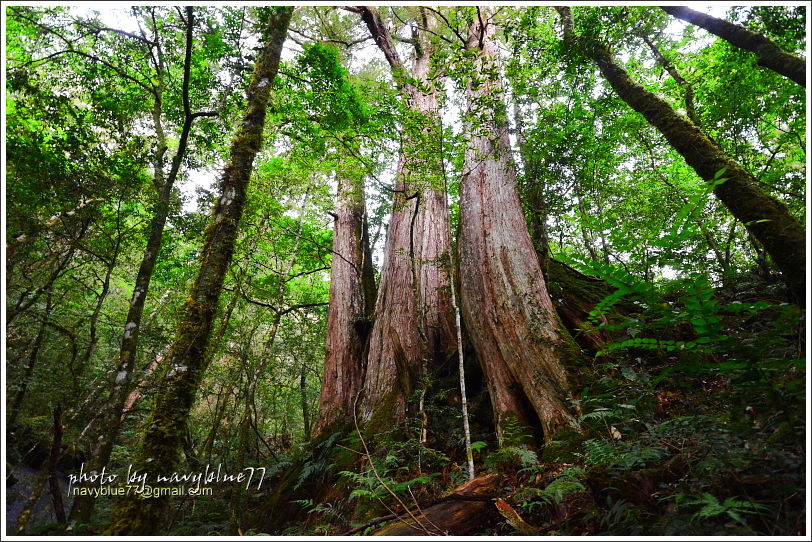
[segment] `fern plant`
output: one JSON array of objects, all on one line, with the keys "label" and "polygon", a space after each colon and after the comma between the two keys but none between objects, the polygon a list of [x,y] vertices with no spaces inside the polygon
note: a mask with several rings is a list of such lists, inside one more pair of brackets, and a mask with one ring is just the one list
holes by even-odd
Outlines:
[{"label": "fern plant", "polygon": [[521,501],[520,505],[526,512],[530,512],[539,507],[562,504],[567,496],[586,490],[586,487],[580,478],[586,474],[585,470],[578,468],[567,468],[554,479],[543,489],[529,487],[523,488],[518,492],[516,497]]},{"label": "fern plant", "polygon": [[709,493],[705,492],[699,497],[685,503],[686,506],[700,506],[700,508],[694,515],[691,520],[715,518],[721,516],[726,516],[749,530],[751,530],[744,518],[744,514],[755,514],[768,508],[758,503],[739,500],[734,497],[729,497],[720,503],[716,497]]}]

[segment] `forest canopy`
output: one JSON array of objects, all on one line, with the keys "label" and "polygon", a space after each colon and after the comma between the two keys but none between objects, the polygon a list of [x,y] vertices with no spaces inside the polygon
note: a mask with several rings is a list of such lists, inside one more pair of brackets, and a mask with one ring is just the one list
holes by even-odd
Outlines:
[{"label": "forest canopy", "polygon": [[805,5],[692,6],[418,5],[391,6],[127,5],[4,5],[5,391],[7,534],[11,535],[778,535],[807,535],[807,221],[807,9]]}]

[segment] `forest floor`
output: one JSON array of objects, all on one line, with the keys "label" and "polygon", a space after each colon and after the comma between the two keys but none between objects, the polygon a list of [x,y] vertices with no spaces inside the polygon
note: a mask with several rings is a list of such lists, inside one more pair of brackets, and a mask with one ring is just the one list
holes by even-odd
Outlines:
[{"label": "forest floor", "polygon": [[[28,500],[31,496],[42,470],[22,465],[13,465],[7,464],[6,494],[6,535],[16,535],[17,520]],[[51,496],[47,484],[34,507],[27,524],[28,530],[36,532],[37,528],[56,522],[56,517],[51,500]],[[72,499],[68,493],[67,475],[58,472],[60,488],[61,488],[65,507],[69,509]]]}]

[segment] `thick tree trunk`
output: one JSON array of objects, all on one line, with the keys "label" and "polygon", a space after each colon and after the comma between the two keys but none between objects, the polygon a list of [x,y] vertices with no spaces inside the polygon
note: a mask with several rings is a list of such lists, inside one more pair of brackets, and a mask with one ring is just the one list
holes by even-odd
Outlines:
[{"label": "thick tree trunk", "polygon": [[661,9],[673,16],[700,27],[740,48],[755,53],[758,58],[758,64],[768,68],[792,80],[802,86],[806,87],[806,72],[804,60],[786,52],[764,35],[752,32],[741,26],[694,10],[687,7],[673,6],[662,6]]},{"label": "thick tree trunk", "polygon": [[469,111],[477,111],[479,122],[468,121],[464,127],[470,141],[466,151],[460,201],[461,225],[459,245],[460,261],[461,303],[465,322],[487,381],[500,437],[510,417],[517,418],[519,422],[533,426],[537,417],[545,438],[549,439],[558,428],[568,423],[566,399],[570,391],[567,373],[579,356],[578,348],[556,314],[547,291],[539,262],[524,219],[517,192],[502,95],[498,82],[497,52],[493,37],[493,24],[487,24],[490,10],[482,9],[470,24],[467,47],[477,53],[475,71],[466,91]]},{"label": "thick tree trunk", "polygon": [[[215,204],[211,221],[205,232],[200,269],[184,307],[184,314],[168,356],[169,363],[144,435],[142,445],[135,456],[134,467],[141,472],[168,475],[174,471],[179,459],[179,445],[187,427],[190,410],[198,387],[206,368],[206,351],[226,272],[231,262],[239,224],[245,205],[254,159],[261,146],[267,106],[272,84],[278,70],[282,48],[293,7],[275,8],[268,22],[266,42],[257,62],[247,93],[247,110],[232,142],[230,160],[221,177],[221,197]],[[127,496],[116,509],[107,533],[113,535],[131,534],[150,535],[160,531],[163,513],[168,503],[166,497],[147,499]]]},{"label": "thick tree trunk", "polygon": [[318,436],[325,429],[340,420],[350,421],[354,401],[361,388],[364,369],[364,347],[369,330],[371,315],[375,300],[374,273],[368,241],[363,186],[360,180],[340,176],[336,198],[332,256],[330,296],[327,318],[326,356],[319,405],[319,417],[314,432]]},{"label": "thick tree trunk", "polygon": [[601,72],[616,92],[626,103],[645,117],[650,124],[657,128],[701,178],[712,184],[714,193],[732,213],[763,245],[781,271],[793,301],[802,306],[805,302],[806,270],[805,266],[806,248],[804,227],[791,214],[784,204],[764,193],[759,187],[756,179],[712,141],[693,123],[676,112],[668,103],[634,82],[614,60],[608,48],[603,44],[575,36],[572,31],[571,12],[566,8],[559,8],[565,21],[565,40],[572,45],[581,44],[583,49],[596,63]]},{"label": "thick tree trunk", "polygon": [[407,109],[403,128],[392,215],[387,234],[384,263],[375,311],[375,321],[370,339],[360,415],[371,431],[390,427],[416,411],[408,404],[430,362],[444,360],[453,349],[456,341],[449,297],[450,282],[446,267],[449,227],[443,190],[440,122],[435,83],[429,79],[430,46],[424,31],[416,31],[412,38],[418,43],[410,75],[417,83],[410,82],[387,29],[374,8],[361,8],[361,15],[389,63]]}]

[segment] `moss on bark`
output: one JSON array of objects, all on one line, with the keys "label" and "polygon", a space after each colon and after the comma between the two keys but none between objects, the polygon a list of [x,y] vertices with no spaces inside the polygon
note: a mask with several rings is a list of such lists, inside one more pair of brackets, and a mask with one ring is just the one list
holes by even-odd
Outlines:
[{"label": "moss on bark", "polygon": [[657,128],[701,178],[712,185],[714,193],[730,211],[763,245],[782,273],[791,300],[802,307],[805,303],[806,261],[805,229],[784,204],[765,193],[758,187],[756,179],[709,138],[692,122],[678,113],[664,100],[633,81],[625,70],[615,62],[608,47],[595,40],[576,36],[572,31],[571,13],[568,8],[558,8],[565,22],[565,42],[593,60],[617,94],[633,109],[643,115],[650,124]]},{"label": "moss on bark", "polygon": [[673,16],[698,26],[724,39],[733,45],[751,52],[757,55],[759,65],[766,67],[792,80],[802,86],[806,87],[806,68],[804,60],[784,51],[776,44],[762,34],[752,32],[742,26],[694,10],[687,7],[675,6],[662,6],[663,10]]},{"label": "moss on bark", "polygon": [[[206,229],[199,272],[184,307],[184,315],[167,358],[168,363],[158,390],[155,405],[148,420],[144,436],[133,462],[134,469],[149,473],[149,482],[155,482],[158,475],[171,476],[178,464],[181,440],[187,429],[189,414],[200,382],[206,369],[206,351],[226,271],[231,261],[255,156],[259,150],[271,84],[277,73],[283,44],[293,8],[275,8],[269,20],[265,45],[256,65],[252,79],[247,90],[247,111],[232,143],[230,161],[224,171],[221,183],[222,195],[214,207],[211,221]],[[111,535],[150,535],[159,533],[162,527],[162,516],[168,505],[168,497],[142,499],[134,495],[122,498],[106,531]]]}]

